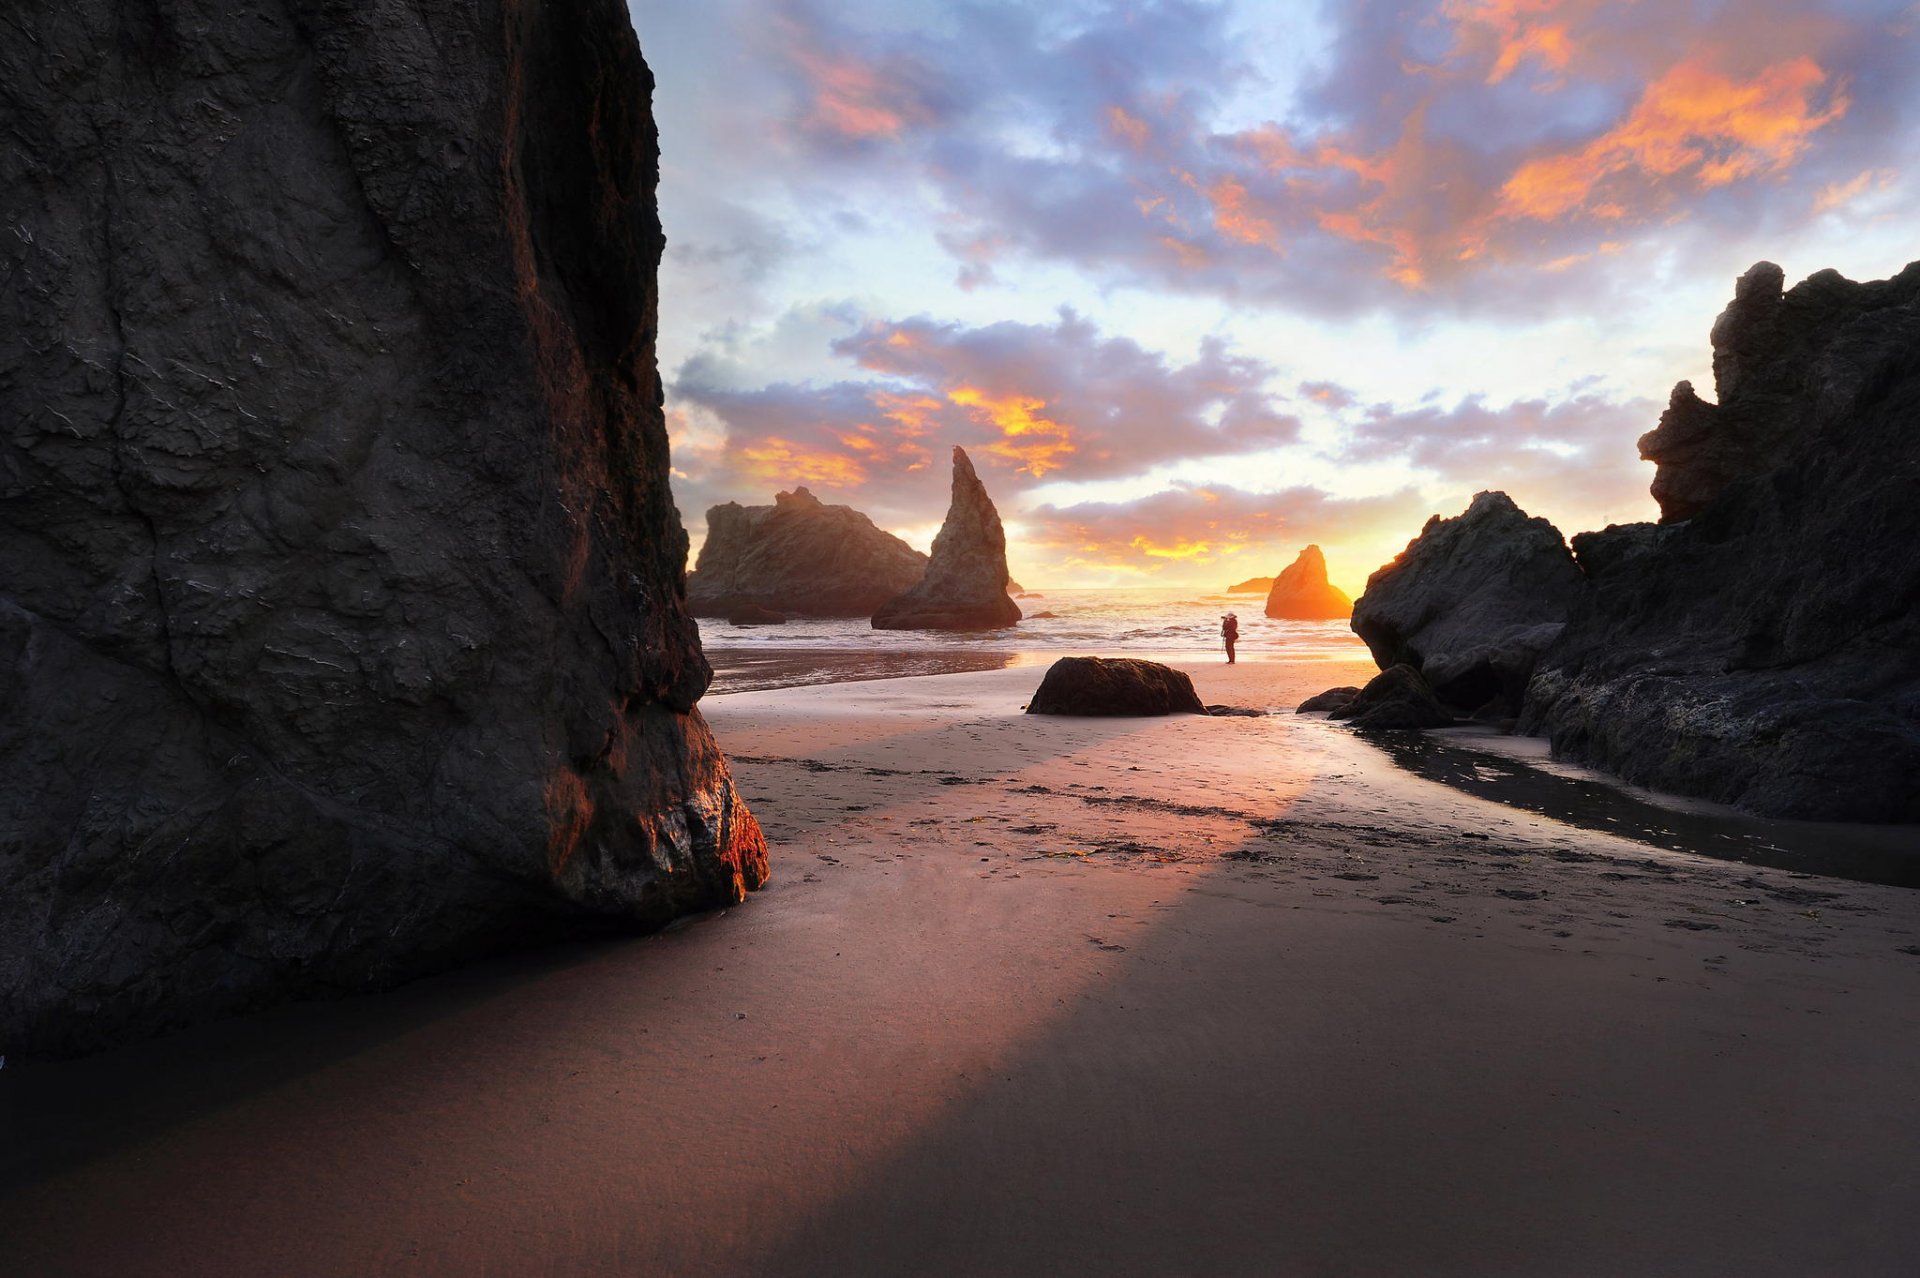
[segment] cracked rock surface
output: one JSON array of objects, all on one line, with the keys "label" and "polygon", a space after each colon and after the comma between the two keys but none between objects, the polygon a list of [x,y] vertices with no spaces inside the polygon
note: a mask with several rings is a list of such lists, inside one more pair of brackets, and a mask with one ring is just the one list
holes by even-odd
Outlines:
[{"label": "cracked rock surface", "polygon": [[738,899],[765,878],[765,846],[695,705],[711,675],[680,597],[686,539],[672,504],[656,362],[657,162],[648,72],[621,4],[397,0],[374,9],[315,0],[188,0],[175,4],[24,0],[0,43],[0,273],[8,320],[0,329],[0,852],[0,1052],[67,1052],[290,996],[387,984],[469,954],[606,919],[640,926]]}]

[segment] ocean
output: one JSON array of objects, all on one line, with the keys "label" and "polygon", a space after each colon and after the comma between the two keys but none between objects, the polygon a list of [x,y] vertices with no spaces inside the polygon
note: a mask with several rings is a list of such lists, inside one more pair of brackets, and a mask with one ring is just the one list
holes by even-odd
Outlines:
[{"label": "ocean", "polygon": [[977,633],[873,630],[866,619],[794,619],[782,625],[739,628],[717,618],[699,621],[703,645],[717,673],[711,692],[721,694],[786,686],[1044,664],[1065,655],[1138,656],[1171,662],[1224,657],[1219,633],[1222,614],[1232,611],[1239,620],[1238,658],[1247,661],[1365,661],[1368,651],[1345,622],[1278,621],[1263,616],[1264,597],[1154,587],[1035,591],[1016,598],[1026,617],[1012,628]]}]

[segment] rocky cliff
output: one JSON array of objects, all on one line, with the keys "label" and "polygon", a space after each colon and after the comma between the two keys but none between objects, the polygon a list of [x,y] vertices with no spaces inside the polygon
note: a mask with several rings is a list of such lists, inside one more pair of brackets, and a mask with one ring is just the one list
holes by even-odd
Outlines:
[{"label": "rocky cliff", "polygon": [[1266,595],[1270,592],[1277,578],[1271,577],[1257,577],[1245,580],[1228,587],[1226,593],[1241,593]]},{"label": "rocky cliff", "polygon": [[876,611],[870,624],[877,629],[983,630],[1011,626],[1020,620],[1023,612],[1007,595],[1008,574],[1004,533],[998,513],[963,449],[954,448],[950,505],[922,579]]},{"label": "rocky cliff", "polygon": [[1653,487],[1664,521],[1580,535],[1573,543],[1588,583],[1528,691],[1523,728],[1550,734],[1556,754],[1596,764],[1649,786],[1731,802],[1763,814],[1828,819],[1920,822],[1920,417],[1920,262],[1890,280],[1861,285],[1824,270],[1783,294],[1781,269],[1763,262],[1744,275],[1712,333],[1718,404],[1706,403],[1683,382],[1661,424],[1640,446],[1659,466]]},{"label": "rocky cliff", "polygon": [[1517,714],[1538,653],[1554,640],[1586,584],[1559,531],[1547,520],[1526,515],[1504,492],[1483,492],[1456,518],[1433,517],[1400,555],[1370,576],[1362,597],[1354,604],[1351,623],[1383,671],[1404,663],[1422,675],[1441,699],[1458,710],[1498,719]]},{"label": "rocky cliff", "polygon": [[869,616],[885,602],[916,584],[924,573],[929,557],[874,525],[866,515],[845,505],[824,505],[803,486],[778,494],[772,506],[715,505],[707,511],[708,535],[687,586],[688,608],[696,616],[730,616],[749,608],[791,615],[827,617]]},{"label": "rocky cliff", "polygon": [[1317,545],[1308,545],[1286,569],[1274,580],[1265,603],[1265,615],[1271,618],[1297,620],[1340,620],[1349,618],[1353,610],[1353,600],[1328,581],[1324,554]]},{"label": "rocky cliff", "polygon": [[0,200],[8,322],[0,333],[0,1045],[3,1052],[63,1052],[297,994],[386,984],[464,955],[601,920],[640,925],[739,899],[766,875],[764,844],[695,705],[711,676],[679,596],[686,541],[673,506],[654,350],[657,156],[647,71],[620,0],[402,0],[362,7],[311,0],[187,0],[163,6],[96,0],[20,0],[0,41]]}]

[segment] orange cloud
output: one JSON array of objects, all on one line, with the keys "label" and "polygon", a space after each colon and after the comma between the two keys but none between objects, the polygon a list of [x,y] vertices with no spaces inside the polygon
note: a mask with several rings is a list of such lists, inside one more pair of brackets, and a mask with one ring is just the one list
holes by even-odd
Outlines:
[{"label": "orange cloud", "polygon": [[744,470],[757,479],[784,485],[795,483],[848,487],[858,486],[866,480],[866,470],[856,459],[835,453],[813,451],[786,439],[770,436],[749,445],[742,445],[736,452]]},{"label": "orange cloud", "polygon": [[1120,105],[1110,105],[1107,110],[1107,121],[1110,131],[1136,151],[1144,149],[1151,137],[1150,126],[1142,119],[1129,113]]},{"label": "orange cloud", "polygon": [[1835,91],[1823,110],[1816,107],[1816,95],[1829,78],[1813,60],[1804,56],[1770,66],[1749,80],[1738,81],[1710,69],[1702,58],[1681,62],[1648,86],[1626,120],[1578,150],[1523,164],[1503,185],[1495,217],[1551,221],[1583,209],[1594,217],[1622,212],[1617,204],[1595,200],[1598,190],[1611,178],[1635,171],[1657,179],[1690,176],[1703,190],[1788,166],[1806,149],[1811,134],[1845,114],[1849,104],[1843,92]]},{"label": "orange cloud", "polygon": [[1448,0],[1441,12],[1456,23],[1457,37],[1453,58],[1473,50],[1490,52],[1492,65],[1484,80],[1489,85],[1501,83],[1530,57],[1556,73],[1565,70],[1573,57],[1574,43],[1566,23],[1557,19],[1570,6],[1562,0]]},{"label": "orange cloud", "polygon": [[831,55],[798,46],[791,55],[806,78],[811,99],[804,122],[808,129],[834,134],[850,140],[896,139],[909,125],[925,123],[932,117],[923,104],[915,101],[910,91],[876,67],[849,56]]},{"label": "orange cloud", "polygon": [[999,430],[1004,438],[986,446],[985,451],[1022,463],[1018,466],[1037,479],[1062,465],[1060,459],[1077,451],[1068,427],[1041,415],[1047,403],[1040,399],[1017,395],[995,397],[978,388],[962,385],[947,392],[951,402],[969,410],[974,416]]},{"label": "orange cloud", "polygon": [[1812,212],[1816,215],[1846,206],[1870,189],[1884,189],[1892,183],[1896,175],[1895,169],[1864,170],[1847,182],[1829,184],[1820,191],[1812,207]]},{"label": "orange cloud", "polygon": [[1224,175],[1206,188],[1204,194],[1212,207],[1215,226],[1229,238],[1249,245],[1262,245],[1276,251],[1280,250],[1278,230],[1274,222],[1260,213],[1244,184],[1232,175]]}]

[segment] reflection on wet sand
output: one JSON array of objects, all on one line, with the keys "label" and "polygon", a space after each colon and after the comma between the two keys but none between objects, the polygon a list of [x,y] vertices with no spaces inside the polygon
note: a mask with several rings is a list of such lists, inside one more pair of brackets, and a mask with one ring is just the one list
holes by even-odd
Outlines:
[{"label": "reflection on wet sand", "polygon": [[[1900,887],[1920,887],[1920,829],[1910,826],[1871,826],[1761,819],[1718,804],[1648,795],[1614,781],[1545,759],[1543,742],[1502,737],[1469,729],[1438,733],[1384,732],[1364,734],[1399,766],[1423,778],[1581,828],[1615,834],[1666,849],[1742,863]],[[1539,760],[1520,756],[1533,753],[1538,746]]]}]

